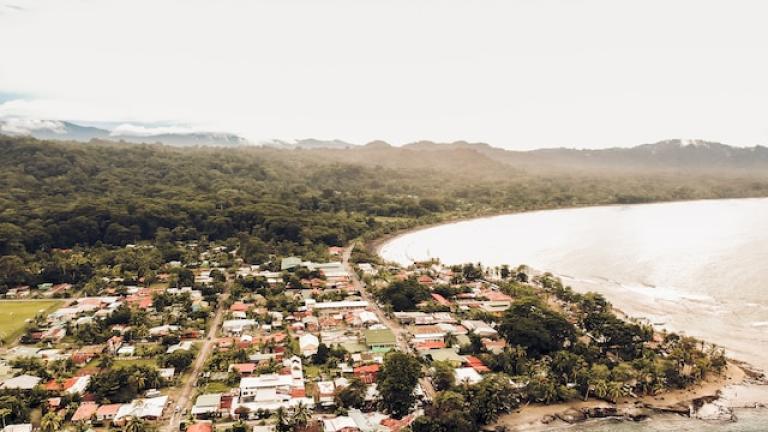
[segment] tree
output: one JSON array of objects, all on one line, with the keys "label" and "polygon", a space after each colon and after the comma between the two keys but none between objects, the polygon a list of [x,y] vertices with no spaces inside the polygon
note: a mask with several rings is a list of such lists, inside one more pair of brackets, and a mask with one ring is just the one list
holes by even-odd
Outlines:
[{"label": "tree", "polygon": [[485,376],[481,382],[469,388],[466,398],[469,402],[470,406],[470,411],[475,421],[479,424],[488,424],[496,421],[501,414],[508,413],[515,409],[519,406],[519,397],[518,392],[512,384],[508,376],[501,374],[490,374]]},{"label": "tree", "polygon": [[140,418],[132,416],[126,421],[124,432],[144,432],[149,431],[144,421]]},{"label": "tree", "polygon": [[98,363],[99,368],[103,369],[107,369],[111,368],[114,363],[114,359],[111,355],[105,354],[99,358]]},{"label": "tree", "polygon": [[382,368],[377,377],[377,386],[381,399],[382,408],[396,418],[401,418],[408,413],[415,402],[414,390],[421,375],[421,365],[415,357],[399,351],[395,351],[387,354]]},{"label": "tree", "polygon": [[283,407],[279,407],[275,413],[276,419],[276,423],[275,428],[277,432],[292,432],[293,427],[288,417],[288,415]]},{"label": "tree", "polygon": [[301,430],[305,428],[311,418],[311,413],[307,407],[307,406],[300,402],[295,408],[292,417],[292,424],[294,425],[294,429],[297,429]]},{"label": "tree", "polygon": [[435,397],[433,403],[425,409],[425,416],[418,417],[411,426],[412,432],[472,432],[478,430],[467,410],[467,404],[464,395],[450,391],[444,391],[438,393]]},{"label": "tree", "polygon": [[319,343],[317,351],[312,358],[313,364],[317,365],[321,365],[325,364],[328,360],[330,352],[328,346],[323,343]]},{"label": "tree", "polygon": [[173,352],[168,354],[167,354],[162,357],[161,363],[166,367],[174,367],[178,371],[183,371],[187,369],[192,363],[194,359],[195,355],[191,351],[183,350],[177,350]]},{"label": "tree", "polygon": [[455,385],[455,374],[453,366],[448,361],[435,361],[432,365],[434,369],[432,373],[432,381],[437,391],[447,390]]},{"label": "tree", "polygon": [[367,385],[358,378],[354,377],[349,381],[348,385],[336,391],[334,398],[335,403],[338,407],[347,408],[360,408],[364,404],[367,387]]},{"label": "tree", "polygon": [[7,408],[0,408],[0,419],[2,419],[2,423],[4,428],[6,427],[6,418],[10,416],[12,413],[11,409]]},{"label": "tree", "polygon": [[61,429],[63,423],[63,419],[55,412],[52,411],[47,413],[42,417],[40,425],[40,432],[59,432]]},{"label": "tree", "polygon": [[516,301],[506,313],[498,332],[505,337],[510,345],[520,345],[527,349],[530,356],[537,357],[562,349],[566,341],[575,341],[575,328],[561,315],[551,310],[537,298],[524,298]]}]

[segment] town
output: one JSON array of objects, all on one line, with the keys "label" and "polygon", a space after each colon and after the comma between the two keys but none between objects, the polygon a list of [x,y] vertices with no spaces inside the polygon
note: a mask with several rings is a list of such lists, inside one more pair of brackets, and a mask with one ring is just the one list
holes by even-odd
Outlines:
[{"label": "town", "polygon": [[55,282],[9,288],[2,303],[3,345],[0,355],[0,414],[5,432],[52,431],[278,431],[371,432],[477,430],[518,409],[521,403],[549,403],[592,397],[610,402],[687,385],[726,368],[723,351],[699,352],[694,341],[674,335],[661,336],[645,324],[624,322],[607,313],[611,307],[598,294],[578,295],[549,274],[534,274],[524,267],[445,266],[434,260],[405,269],[384,262],[361,246],[332,247],[314,259],[272,255],[263,262],[246,262],[241,245],[178,241],[173,245],[130,244],[99,258],[98,267],[81,251],[68,249],[53,251],[70,276],[88,267],[88,275],[76,284],[58,282],[67,276],[51,275]]}]

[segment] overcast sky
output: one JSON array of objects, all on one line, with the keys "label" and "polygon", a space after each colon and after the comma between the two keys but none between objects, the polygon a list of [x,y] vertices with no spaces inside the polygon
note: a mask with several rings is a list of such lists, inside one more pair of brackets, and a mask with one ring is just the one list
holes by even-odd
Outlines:
[{"label": "overcast sky", "polygon": [[424,139],[481,141],[508,148],[628,146],[670,138],[701,138],[743,146],[768,143],[768,1],[576,1],[351,0],[347,1],[220,1],[0,0],[0,117],[24,117],[88,122],[143,123],[235,132],[252,139],[337,138],[359,143],[382,139],[398,144]]}]

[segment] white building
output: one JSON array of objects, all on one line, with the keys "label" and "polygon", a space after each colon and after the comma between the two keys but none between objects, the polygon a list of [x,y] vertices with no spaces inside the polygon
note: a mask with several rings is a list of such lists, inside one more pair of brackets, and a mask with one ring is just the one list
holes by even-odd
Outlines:
[{"label": "white building", "polygon": [[319,346],[319,339],[315,335],[311,334],[305,334],[299,337],[299,342],[300,350],[303,356],[308,357],[316,354]]}]

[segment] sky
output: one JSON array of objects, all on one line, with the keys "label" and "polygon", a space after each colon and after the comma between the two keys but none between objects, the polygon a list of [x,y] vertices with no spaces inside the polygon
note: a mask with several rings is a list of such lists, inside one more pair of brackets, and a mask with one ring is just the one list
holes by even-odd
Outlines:
[{"label": "sky", "polygon": [[398,145],[419,140],[484,142],[511,149],[554,147],[596,148],[637,145],[672,138],[705,139],[741,146],[768,145],[768,1],[649,0],[535,0],[475,1],[429,0],[227,1],[0,0],[0,118],[60,120],[143,129],[145,133],[155,127],[234,132],[252,140],[315,138],[365,143],[379,138]]}]

